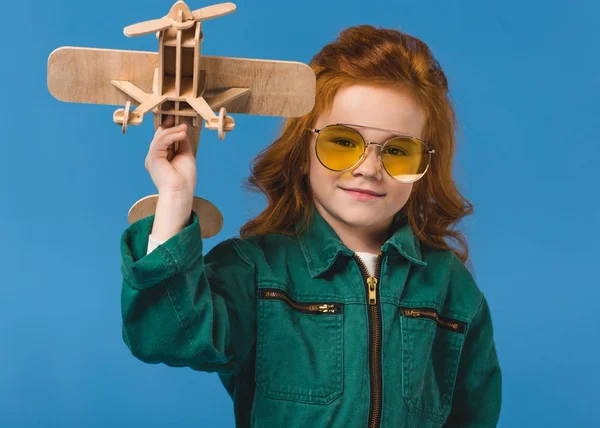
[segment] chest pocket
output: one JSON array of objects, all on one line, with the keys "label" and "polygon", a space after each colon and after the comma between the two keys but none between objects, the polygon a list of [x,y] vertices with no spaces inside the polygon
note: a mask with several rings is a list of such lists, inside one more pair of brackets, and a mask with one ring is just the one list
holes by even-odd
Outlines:
[{"label": "chest pocket", "polygon": [[425,307],[415,308],[401,307],[401,313],[403,397],[410,411],[428,417],[437,422],[442,423],[446,420],[450,413],[460,358],[467,326],[465,322],[440,316],[435,309]]},{"label": "chest pocket", "polygon": [[343,388],[343,324],[344,308],[343,304],[332,302],[301,302],[293,299],[282,290],[271,288],[259,288],[258,293],[258,316],[256,362],[256,386],[265,397],[317,404],[328,404],[341,395]]}]

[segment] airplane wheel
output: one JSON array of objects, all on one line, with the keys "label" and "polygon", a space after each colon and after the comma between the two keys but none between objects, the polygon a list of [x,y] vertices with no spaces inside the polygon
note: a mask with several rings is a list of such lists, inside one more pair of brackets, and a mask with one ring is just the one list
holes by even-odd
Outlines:
[{"label": "airplane wheel", "polygon": [[[194,196],[192,209],[198,216],[201,226],[201,237],[205,239],[215,236],[222,229],[223,223],[223,216],[219,209],[214,204],[207,200],[196,196]],[[128,216],[128,223],[132,224],[142,219],[155,214],[159,195],[153,194],[140,199],[129,209]]]},{"label": "airplane wheel", "polygon": [[226,108],[221,106],[220,111],[218,117],[218,135],[219,139],[223,140],[225,138],[224,125],[226,114]]},{"label": "airplane wheel", "polygon": [[129,121],[130,105],[131,105],[129,100],[127,100],[125,105],[123,114],[122,133],[125,134],[127,129],[128,119]]}]

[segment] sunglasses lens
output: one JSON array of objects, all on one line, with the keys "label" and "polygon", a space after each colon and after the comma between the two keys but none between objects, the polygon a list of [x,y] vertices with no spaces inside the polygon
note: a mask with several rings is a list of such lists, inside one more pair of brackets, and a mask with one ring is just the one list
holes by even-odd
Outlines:
[{"label": "sunglasses lens", "polygon": [[383,164],[390,175],[400,182],[409,183],[413,182],[419,179],[425,172],[429,163],[430,156],[427,148],[421,141],[408,137],[400,137],[392,140],[387,143],[384,148],[381,155]]},{"label": "sunglasses lens", "polygon": [[316,144],[316,153],[319,160],[326,168],[337,171],[340,171],[351,167],[358,162],[364,150],[364,142],[360,134],[356,131],[346,126],[335,125],[326,127],[319,133]]}]

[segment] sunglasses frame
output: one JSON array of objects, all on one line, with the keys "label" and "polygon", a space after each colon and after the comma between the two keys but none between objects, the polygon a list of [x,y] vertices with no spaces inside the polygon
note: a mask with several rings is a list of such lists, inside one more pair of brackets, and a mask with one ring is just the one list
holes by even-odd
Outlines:
[{"label": "sunglasses frame", "polygon": [[[428,170],[431,163],[431,155],[435,153],[435,150],[430,147],[426,142],[412,135],[392,130],[362,125],[342,123],[333,123],[335,124],[330,124],[320,129],[316,128],[308,128],[309,131],[317,134],[317,141],[321,132],[325,129],[334,126],[341,126],[349,128],[359,134],[364,144],[364,150],[357,162],[347,168],[340,170],[333,169],[323,164],[317,153],[317,144],[315,144],[315,153],[321,164],[327,169],[337,172],[343,172],[354,168],[364,160],[367,150],[370,145],[375,145],[380,148],[378,156],[381,165],[388,175],[399,182],[407,184],[416,182],[423,177]],[[423,172],[419,177],[411,181],[402,181],[397,179],[389,173],[381,157],[381,153],[386,145],[399,137],[407,137],[419,141],[426,149],[429,156],[427,166]],[[385,141],[384,143],[370,142],[363,136],[361,132],[353,128],[354,127],[372,129],[390,132],[394,134],[391,138]]]}]

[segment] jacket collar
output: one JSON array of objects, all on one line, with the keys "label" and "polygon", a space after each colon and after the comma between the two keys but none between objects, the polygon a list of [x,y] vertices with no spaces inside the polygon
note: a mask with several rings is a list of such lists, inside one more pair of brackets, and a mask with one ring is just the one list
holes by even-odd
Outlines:
[{"label": "jacket collar", "polygon": [[[310,274],[314,278],[329,270],[340,255],[353,256],[354,252],[345,246],[337,234],[313,205],[309,222],[304,231],[300,231],[303,222],[299,222],[296,226],[298,237]],[[381,248],[382,253],[396,252],[408,260],[425,267],[427,263],[422,260],[419,242],[406,218],[398,216],[394,221],[391,229],[393,233]]]}]

